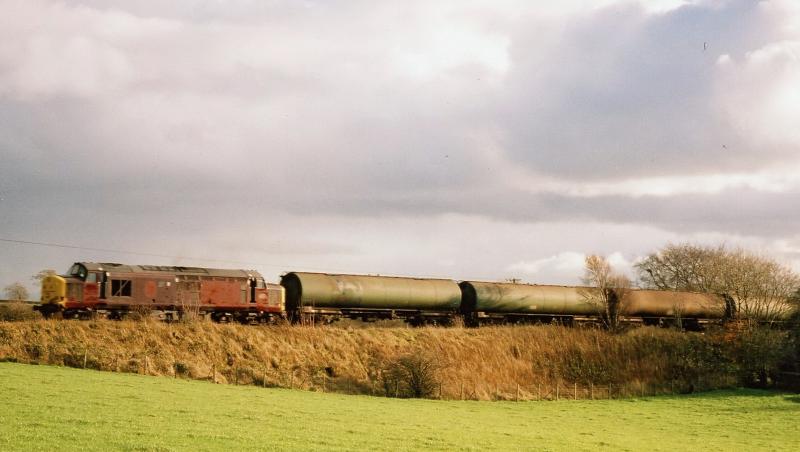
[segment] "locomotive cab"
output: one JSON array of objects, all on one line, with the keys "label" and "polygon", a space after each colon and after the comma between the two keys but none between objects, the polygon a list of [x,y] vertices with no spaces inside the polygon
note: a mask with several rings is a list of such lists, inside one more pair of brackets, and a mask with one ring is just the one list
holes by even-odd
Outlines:
[{"label": "locomotive cab", "polygon": [[34,307],[34,309],[39,311],[46,317],[69,309],[84,302],[85,290],[85,285],[96,286],[97,281],[101,277],[98,273],[89,271],[86,266],[80,263],[74,263],[64,275],[48,275],[42,278],[40,305]]},{"label": "locomotive cab", "polygon": [[[80,303],[84,302],[84,287],[87,282],[96,282],[97,275],[94,273],[90,273],[84,265],[79,263],[75,263],[70,268],[68,272],[64,277],[67,285],[66,296],[66,303]],[[90,277],[92,281],[89,281]]]},{"label": "locomotive cab", "polygon": [[63,308],[68,301],[80,301],[82,298],[82,285],[87,278],[88,272],[85,266],[78,264],[73,264],[65,275],[46,275],[42,280],[41,296],[40,300],[42,304],[58,305]]}]

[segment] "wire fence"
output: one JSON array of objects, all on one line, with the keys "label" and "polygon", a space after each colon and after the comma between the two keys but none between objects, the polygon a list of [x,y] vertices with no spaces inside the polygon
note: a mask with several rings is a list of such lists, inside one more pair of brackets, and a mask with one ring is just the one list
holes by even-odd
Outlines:
[{"label": "wire fence", "polygon": [[[212,364],[207,371],[200,371],[185,362],[157,359],[157,352],[126,356],[102,357],[94,356],[90,347],[82,347],[63,357],[63,364],[71,367],[204,380],[216,383],[297,389],[325,392],[393,397],[409,397],[407,388],[402,388],[396,383],[389,387],[375,375],[366,379],[335,375],[330,369],[320,368],[315,373],[302,368],[288,369],[277,369],[269,363],[254,367],[238,365],[234,363]],[[424,397],[445,400],[540,401],[622,399],[689,393],[696,391],[735,386],[735,379],[731,376],[707,377],[701,385],[681,380],[664,380],[656,382],[635,381],[599,384],[554,380],[525,384],[510,382],[495,384],[472,380],[454,381],[443,378],[437,379]]]}]

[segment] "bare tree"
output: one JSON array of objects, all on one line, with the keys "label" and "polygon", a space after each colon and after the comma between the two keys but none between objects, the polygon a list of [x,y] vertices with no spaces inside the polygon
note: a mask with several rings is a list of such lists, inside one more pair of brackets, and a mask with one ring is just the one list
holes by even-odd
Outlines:
[{"label": "bare tree", "polygon": [[687,244],[670,244],[657,252],[651,254],[636,265],[641,283],[645,287],[667,290],[691,291],[724,294],[731,297],[736,304],[736,314],[739,318],[752,320],[771,321],[786,317],[791,307],[790,299],[800,286],[800,277],[787,267],[768,257],[753,254],[741,249],[727,249],[723,246],[709,247]]},{"label": "bare tree", "polygon": [[[191,283],[184,283],[184,290],[179,293],[180,319],[185,322],[193,322],[200,319],[200,310],[199,285],[189,282]],[[190,286],[194,291],[189,290]]]},{"label": "bare tree", "polygon": [[6,286],[4,289],[4,292],[6,299],[16,301],[27,301],[29,298],[29,293],[26,287],[22,283],[16,282]]},{"label": "bare tree", "polygon": [[694,292],[717,292],[724,284],[722,277],[722,266],[726,252],[724,246],[712,247],[703,247],[687,244],[669,244],[657,252],[650,255],[634,266],[639,270],[639,279],[644,287],[662,290],[674,290]]},{"label": "bare tree", "polygon": [[31,279],[39,283],[46,277],[55,275],[58,273],[54,270],[50,269],[45,269],[40,271],[31,277]]},{"label": "bare tree", "polygon": [[582,281],[586,287],[581,290],[581,294],[588,303],[596,308],[602,319],[606,328],[612,331],[618,331],[621,327],[621,322],[626,312],[626,295],[631,285],[630,281],[625,275],[615,272],[605,257],[596,255],[588,255],[585,260],[585,273]]}]

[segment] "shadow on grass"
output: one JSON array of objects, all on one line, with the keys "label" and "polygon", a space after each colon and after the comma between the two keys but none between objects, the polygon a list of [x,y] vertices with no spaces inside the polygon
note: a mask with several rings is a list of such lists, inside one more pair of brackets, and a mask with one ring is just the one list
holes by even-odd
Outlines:
[{"label": "shadow on grass", "polygon": [[[739,388],[735,389],[728,389],[716,390],[683,394],[657,396],[660,398],[687,399],[707,399],[711,400],[735,397],[774,397],[788,394],[787,392],[775,389],[760,389]],[[795,402],[800,403],[800,396],[790,398],[796,398]]]},{"label": "shadow on grass", "polygon": [[800,403],[800,395],[791,395],[793,396],[788,396],[784,397],[785,400],[796,403]]}]

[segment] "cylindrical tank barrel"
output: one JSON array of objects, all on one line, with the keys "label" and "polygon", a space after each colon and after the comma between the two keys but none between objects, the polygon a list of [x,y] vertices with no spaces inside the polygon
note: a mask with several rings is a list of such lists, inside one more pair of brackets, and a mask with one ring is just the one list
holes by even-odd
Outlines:
[{"label": "cylindrical tank barrel", "polygon": [[715,294],[669,291],[643,290],[628,290],[623,294],[621,310],[623,315],[639,317],[669,317],[702,318],[712,319],[726,317],[726,301],[724,297]]},{"label": "cylindrical tank barrel", "polygon": [[737,317],[744,319],[754,319],[762,322],[781,321],[785,321],[791,319],[795,314],[798,307],[787,300],[778,298],[766,297],[751,297],[744,299],[735,295],[730,295],[731,302],[735,304]]},{"label": "cylindrical tank barrel", "polygon": [[598,307],[590,302],[587,295],[590,288],[541,285],[464,281],[459,284],[462,291],[462,303],[461,310],[465,313],[476,312],[553,315],[592,315],[598,313]]},{"label": "cylindrical tank barrel", "polygon": [[344,309],[349,308],[448,311],[457,311],[460,305],[461,291],[454,280],[352,275],[298,272],[290,272],[281,277],[281,284],[286,288],[286,300],[287,310],[293,310],[303,306]]}]

